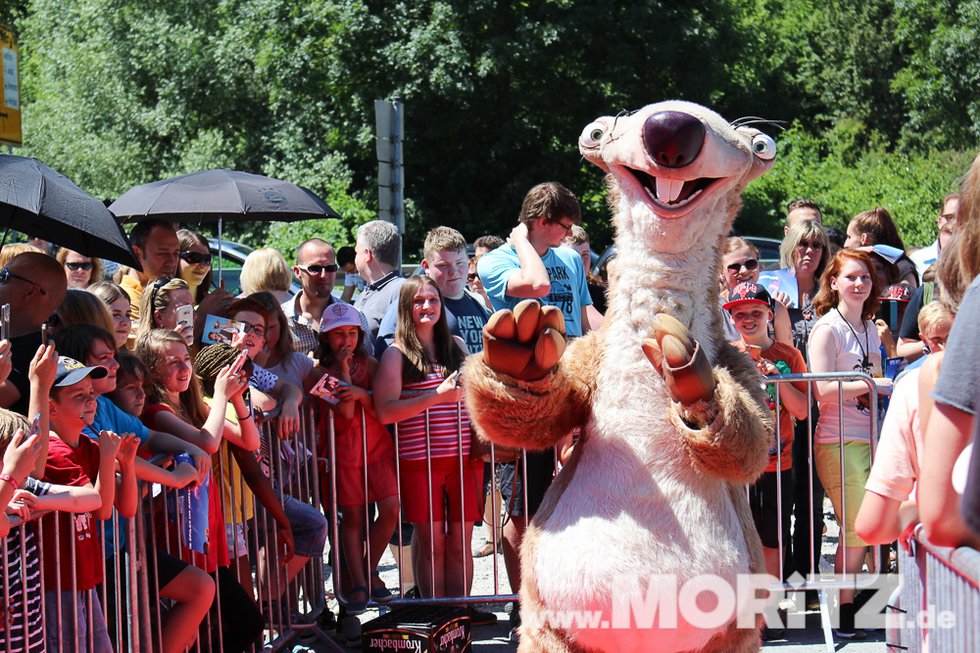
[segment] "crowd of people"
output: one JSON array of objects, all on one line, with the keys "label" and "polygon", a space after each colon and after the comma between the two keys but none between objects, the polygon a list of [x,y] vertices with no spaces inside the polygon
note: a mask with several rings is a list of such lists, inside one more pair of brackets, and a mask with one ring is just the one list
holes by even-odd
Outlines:
[{"label": "crowd of people", "polygon": [[[338,631],[352,645],[359,634],[358,614],[395,596],[377,572],[389,544],[396,553],[405,592],[423,597],[460,597],[471,593],[474,556],[502,553],[512,591],[520,591],[520,541],[577,433],[569,433],[555,451],[521,453],[486,446],[472,430],[459,377],[465,358],[483,348],[482,331],[492,312],[531,298],[561,310],[568,339],[602,326],[606,288],[619,262],[593,273],[589,243],[575,195],[553,181],[530,189],[507,241],[491,235],[477,239],[472,258],[463,234],[442,225],[426,234],[420,275],[403,277],[398,230],[386,221],[369,221],[357,230],[355,246],[338,248],[317,237],[298,246],[292,266],[276,249],[251,252],[241,270],[242,294],[236,298],[213,279],[207,238],[159,219],[144,219],[131,230],[132,250],[142,269],[120,268],[70,250],[8,244],[0,254],[0,303],[10,307],[0,347],[0,507],[0,535],[6,537],[5,575],[23,580],[6,597],[7,628],[0,628],[0,650],[124,650],[113,606],[100,606],[100,595],[119,601],[121,580],[105,571],[127,551],[123,527],[108,533],[97,525],[115,513],[122,524],[137,515],[140,482],[178,489],[206,487],[207,547],[146,542],[156,553],[151,574],[167,608],[159,629],[165,652],[209,641],[207,614],[220,602],[224,616],[223,651],[243,650],[260,638],[268,611],[257,604],[256,583],[272,588],[272,611],[290,613],[298,591],[294,581],[309,559],[323,556],[334,502],[339,509],[342,569],[333,570],[344,601]],[[895,542],[920,520],[936,543],[978,546],[977,454],[964,493],[955,470],[974,433],[977,340],[967,334],[980,292],[980,156],[958,193],[942,200],[935,244],[908,252],[888,211],[880,206],[852,217],[844,234],[823,227],[821,209],[810,199],[789,203],[779,265],[767,270],[751,242],[733,235],[720,248],[719,290],[728,338],[766,377],[811,372],[826,376],[768,384],[777,431],[767,468],[749,494],[769,573],[782,578],[818,570],[825,493],[842,528],[834,570],[857,574],[868,565],[867,546]],[[286,443],[300,431],[305,403],[314,406],[322,488],[320,507],[294,497],[271,475],[256,419],[264,412],[277,411],[275,437]],[[246,530],[267,529],[282,549],[282,569],[270,569],[270,554],[249,545]],[[838,636],[857,638],[853,592],[841,591]],[[484,521],[488,543],[471,551],[473,527]],[[10,524],[39,515],[43,533]],[[474,624],[493,622],[496,616],[467,607]],[[871,455],[876,416],[883,419],[875,458]],[[509,619],[519,637],[520,610],[516,604]],[[337,271],[346,272],[342,293],[334,294]],[[289,294],[294,277],[302,290]]]}]

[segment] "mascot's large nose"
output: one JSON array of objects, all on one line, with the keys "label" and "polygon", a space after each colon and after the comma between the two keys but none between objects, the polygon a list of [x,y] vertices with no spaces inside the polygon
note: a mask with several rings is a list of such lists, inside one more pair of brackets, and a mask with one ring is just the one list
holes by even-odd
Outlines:
[{"label": "mascot's large nose", "polygon": [[674,111],[664,111],[650,115],[644,123],[642,135],[645,148],[652,159],[659,165],[670,168],[678,168],[689,164],[697,157],[703,145],[705,134],[705,128],[702,122],[690,114]]}]

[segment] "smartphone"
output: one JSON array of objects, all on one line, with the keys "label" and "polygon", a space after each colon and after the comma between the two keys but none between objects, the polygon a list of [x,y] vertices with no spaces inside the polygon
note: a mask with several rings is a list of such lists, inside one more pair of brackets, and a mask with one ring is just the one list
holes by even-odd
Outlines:
[{"label": "smartphone", "polygon": [[46,346],[50,343],[51,339],[51,335],[47,323],[43,323],[41,326],[41,331],[42,345]]},{"label": "smartphone", "polygon": [[236,375],[242,371],[245,362],[247,358],[247,352],[243,351],[235,360],[232,364],[231,372]]},{"label": "smartphone", "polygon": [[27,439],[31,437],[39,432],[39,421],[41,416],[40,412],[37,412],[34,417],[29,431],[27,435]]},{"label": "smartphone", "polygon": [[460,387],[462,382],[461,372],[457,371],[456,373],[455,371],[454,386],[456,387]]},{"label": "smartphone", "polygon": [[192,325],[193,321],[193,307],[188,304],[177,307],[176,312],[176,318],[178,325],[183,324],[183,326]]},{"label": "smartphone", "polygon": [[9,339],[10,337],[10,304],[5,302],[0,308],[0,340]]}]

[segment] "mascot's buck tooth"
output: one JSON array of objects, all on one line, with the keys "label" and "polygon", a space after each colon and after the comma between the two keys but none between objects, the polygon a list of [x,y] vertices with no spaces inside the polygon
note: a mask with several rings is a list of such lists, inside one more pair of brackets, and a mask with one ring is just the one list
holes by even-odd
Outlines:
[{"label": "mascot's buck tooth", "polygon": [[561,313],[532,301],[495,314],[484,329],[485,351],[470,358],[464,370],[467,404],[480,433],[499,445],[535,449],[550,447],[575,428],[582,427],[582,436],[525,534],[522,546],[521,610],[524,621],[519,651],[745,652],[759,649],[758,620],[749,628],[737,628],[735,616],[715,628],[687,621],[681,609],[673,628],[638,612],[631,628],[607,628],[543,616],[586,611],[613,625],[615,608],[634,585],[639,606],[649,596],[704,575],[714,575],[735,589],[738,575],[765,572],[761,548],[746,501],[744,484],[753,482],[765,467],[773,426],[758,375],[750,360],[725,342],[718,303],[719,246],[735,218],[747,182],[771,169],[775,154],[774,140],[753,128],[732,126],[712,111],[695,104],[673,101],[651,105],[629,115],[600,118],[585,128],[578,144],[583,155],[608,173],[617,252],[604,327],[565,346]]}]

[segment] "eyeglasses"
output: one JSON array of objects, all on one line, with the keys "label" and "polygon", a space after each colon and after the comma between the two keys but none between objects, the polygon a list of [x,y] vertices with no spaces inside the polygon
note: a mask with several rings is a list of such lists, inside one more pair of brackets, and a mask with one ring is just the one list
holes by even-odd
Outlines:
[{"label": "eyeglasses", "polygon": [[570,233],[574,225],[574,222],[564,223],[560,221],[556,221],[555,224],[561,226],[566,233]]},{"label": "eyeglasses", "polygon": [[210,253],[206,254],[197,252],[193,252],[184,250],[186,251],[181,251],[179,255],[182,260],[193,265],[206,265],[210,266],[212,262],[212,256]]},{"label": "eyeglasses", "polygon": [[323,273],[321,272],[333,273],[337,272],[339,268],[337,264],[330,264],[328,265],[297,265],[296,267],[310,274],[317,275]]},{"label": "eyeglasses", "polygon": [[727,269],[733,273],[738,273],[744,267],[748,271],[752,271],[757,269],[759,265],[758,259],[749,259],[741,263],[733,263],[726,266]]},{"label": "eyeglasses", "polygon": [[800,241],[797,246],[801,250],[811,249],[816,250],[823,250],[823,243],[816,241]]},{"label": "eyeglasses", "polygon": [[266,333],[266,329],[264,326],[254,325],[247,322],[243,322],[243,330],[245,334],[253,333],[260,338],[264,338]]},{"label": "eyeglasses", "polygon": [[92,264],[89,260],[85,262],[66,262],[65,264],[68,269],[74,271],[78,271],[83,270],[87,271],[92,269]]},{"label": "eyeglasses", "polygon": [[26,282],[37,288],[41,295],[43,296],[47,294],[43,287],[31,280],[20,275],[10,272],[8,268],[4,267],[0,272],[0,284],[4,284],[11,278]]}]

